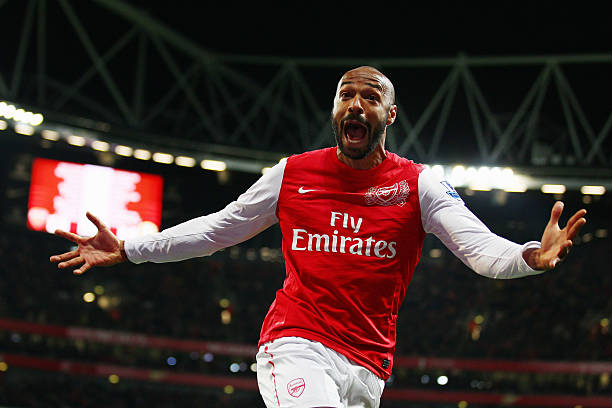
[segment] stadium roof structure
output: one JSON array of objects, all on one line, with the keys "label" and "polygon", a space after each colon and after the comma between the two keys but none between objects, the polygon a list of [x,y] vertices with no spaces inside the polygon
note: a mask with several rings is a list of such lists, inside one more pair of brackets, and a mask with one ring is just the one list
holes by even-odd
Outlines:
[{"label": "stadium roof structure", "polygon": [[[166,153],[165,160],[173,161],[178,157],[191,158],[190,165],[206,160],[224,162],[228,169],[258,172],[288,155],[333,144],[328,114],[337,80],[347,68],[371,64],[386,73],[396,85],[398,120],[389,130],[388,149],[403,156],[440,167],[447,177],[454,171],[476,174],[486,172],[490,180],[508,167],[522,176],[520,188],[538,188],[542,183],[563,184],[574,190],[590,184],[612,189],[612,86],[608,79],[612,66],[612,53],[471,56],[462,52],[451,56],[401,57],[401,49],[392,55],[374,51],[359,57],[333,56],[268,56],[251,52],[211,51],[203,46],[203,39],[181,34],[186,28],[163,23],[163,10],[157,10],[158,19],[142,4],[112,0],[75,1],[63,0],[0,0],[0,13],[13,17],[0,29],[6,46],[0,69],[0,128],[53,140],[64,139],[79,146],[132,155],[134,151]],[[200,17],[201,24],[227,30],[228,38],[232,28],[227,16],[211,13]],[[35,126],[23,120],[28,112],[43,114],[44,122]],[[279,31],[276,35],[277,42],[293,43]],[[256,35],[242,38],[241,43],[256,39]],[[167,18],[178,24],[177,16]]]}]

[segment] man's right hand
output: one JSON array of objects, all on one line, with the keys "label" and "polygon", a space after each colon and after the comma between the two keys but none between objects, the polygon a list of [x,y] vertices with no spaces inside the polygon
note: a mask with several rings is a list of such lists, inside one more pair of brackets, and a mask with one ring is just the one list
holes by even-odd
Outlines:
[{"label": "man's right hand", "polygon": [[55,234],[71,241],[78,245],[77,249],[72,251],[50,257],[51,262],[58,262],[58,268],[63,269],[67,268],[78,267],[72,273],[79,275],[95,266],[110,266],[128,260],[123,248],[124,242],[120,240],[96,217],[87,211],[86,217],[97,227],[98,231],[94,237],[82,237],[73,233],[61,230],[56,230]]}]

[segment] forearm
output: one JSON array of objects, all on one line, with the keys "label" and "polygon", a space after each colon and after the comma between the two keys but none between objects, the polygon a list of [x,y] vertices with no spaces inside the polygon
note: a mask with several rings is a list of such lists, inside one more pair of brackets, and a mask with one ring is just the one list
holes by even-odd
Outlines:
[{"label": "forearm", "polygon": [[532,241],[522,245],[510,241],[494,234],[466,208],[461,210],[459,215],[456,210],[451,212],[442,210],[440,216],[444,219],[452,218],[452,227],[442,221],[439,227],[434,232],[441,240],[460,260],[477,273],[483,276],[498,279],[510,279],[539,274],[543,272],[536,270],[530,266],[529,257],[533,255],[540,246],[538,242]]},{"label": "forearm", "polygon": [[468,209],[455,191],[450,189],[449,184],[435,177],[429,170],[424,170],[419,177],[419,196],[423,226],[426,232],[434,234],[464,263],[473,270],[481,275],[493,278],[506,279],[538,274],[544,271],[538,271],[530,266],[538,264],[532,262],[540,246],[539,242],[529,242],[522,246],[494,234]]},{"label": "forearm", "polygon": [[282,161],[273,167],[236,200],[218,212],[190,220],[176,226],[148,236],[126,240],[125,245],[125,253],[127,258],[134,263],[139,263],[147,261],[156,262],[169,262],[210,255],[219,250],[245,241],[278,221],[276,214],[276,207],[286,161]]},{"label": "forearm", "polygon": [[193,219],[155,234],[128,240],[125,243],[125,250],[127,258],[134,263],[141,263],[146,261],[158,263],[171,262],[210,255],[219,250],[242,242],[252,237],[275,222],[275,218],[269,216],[261,216],[254,219],[242,219],[236,215],[234,210],[238,203],[234,202],[220,212]]}]

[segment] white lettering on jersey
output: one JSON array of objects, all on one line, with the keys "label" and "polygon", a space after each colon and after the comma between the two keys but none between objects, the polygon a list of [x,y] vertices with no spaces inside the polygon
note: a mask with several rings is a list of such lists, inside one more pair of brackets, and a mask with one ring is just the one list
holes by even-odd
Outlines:
[{"label": "white lettering on jersey", "polygon": [[306,239],[303,237],[299,236],[300,231],[301,232],[306,233],[307,231],[303,229],[294,229],[293,232],[292,246],[292,250],[306,250],[306,247],[300,248],[297,241],[300,239]]},{"label": "white lettering on jersey", "polygon": [[359,217],[357,220],[352,216],[346,213],[336,212],[332,211],[331,214],[330,226],[335,227],[335,223],[337,219],[339,219],[341,215],[343,219],[342,227],[348,230],[348,222],[350,218],[350,224],[352,228],[354,233],[358,233],[360,229],[363,219]]},{"label": "white lettering on jersey", "polygon": [[[322,252],[347,253],[346,249],[349,244],[348,253],[363,256],[393,259],[396,255],[396,249],[397,241],[388,242],[383,240],[377,240],[373,235],[363,240],[362,238],[339,235],[339,229],[334,229],[332,234],[309,233],[306,229],[293,228],[293,233],[291,249],[298,251]],[[331,211],[330,226],[335,227],[338,220],[342,219],[342,227],[356,233],[360,230],[363,220],[362,218],[355,218],[346,213]],[[298,242],[301,240],[308,241],[303,243]],[[349,224],[349,219],[351,228],[348,228]]]}]

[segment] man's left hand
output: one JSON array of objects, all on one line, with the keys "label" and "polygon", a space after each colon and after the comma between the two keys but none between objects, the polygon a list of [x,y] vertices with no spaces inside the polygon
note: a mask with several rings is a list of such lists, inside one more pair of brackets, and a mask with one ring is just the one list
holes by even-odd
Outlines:
[{"label": "man's left hand", "polygon": [[587,210],[583,209],[578,211],[570,218],[565,227],[561,229],[558,222],[563,210],[564,206],[563,202],[558,201],[554,205],[551,212],[551,216],[542,236],[540,249],[528,249],[523,254],[524,259],[531,268],[537,270],[546,270],[553,269],[568,254],[570,249],[573,244],[573,240],[579,231],[586,222],[585,215]]}]

